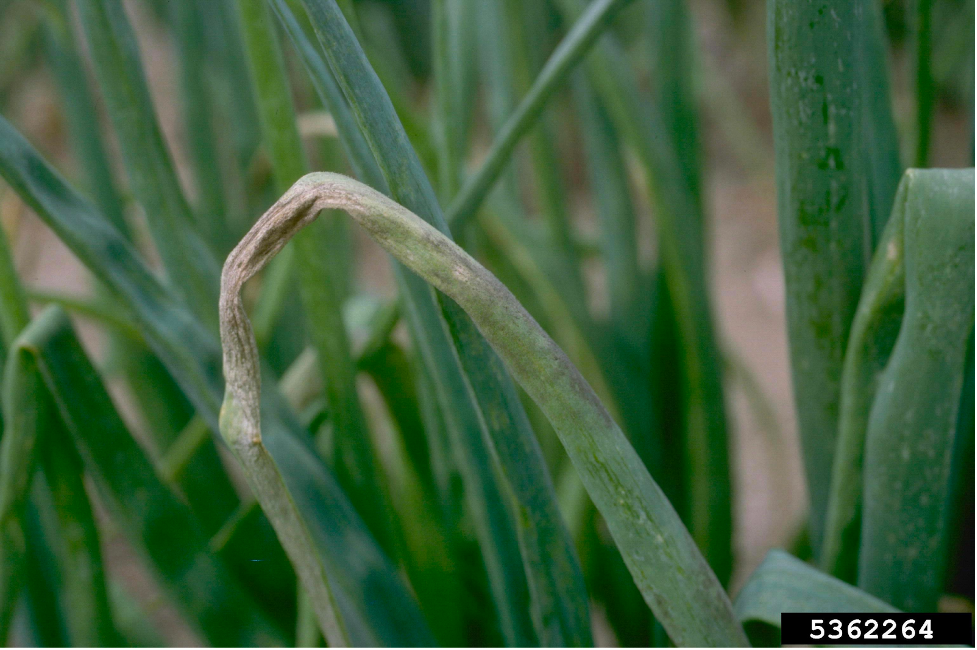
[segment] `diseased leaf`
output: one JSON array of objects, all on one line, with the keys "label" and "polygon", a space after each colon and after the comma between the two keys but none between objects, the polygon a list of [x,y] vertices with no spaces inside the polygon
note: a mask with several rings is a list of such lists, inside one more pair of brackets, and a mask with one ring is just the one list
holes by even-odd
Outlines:
[{"label": "diseased leaf", "polygon": [[768,46],[781,246],[787,291],[787,316],[794,392],[810,500],[811,535],[815,552],[820,552],[837,432],[843,357],[863,280],[890,206],[880,205],[894,188],[891,170],[893,164],[889,131],[886,67],[876,4],[867,0],[808,3],[768,0]]},{"label": "diseased leaf", "polygon": [[324,209],[343,209],[362,225],[384,248],[467,311],[511,371],[551,420],[596,505],[602,511],[639,587],[672,639],[683,645],[743,645],[745,638],[723,589],[676,514],[596,395],[566,356],[498,280],[431,225],[377,191],[346,177],[328,173],[313,173],[302,178],[257,223],[228,259],[223,275],[221,322],[227,392],[225,400],[225,432],[241,454],[261,452],[263,434],[259,408],[260,376],[256,345],[239,297],[241,286],[287,243],[288,239]]},{"label": "diseased leaf", "polygon": [[[342,317],[341,278],[329,260],[342,254],[338,249],[343,243],[338,214],[322,218],[294,242],[294,274],[298,279],[306,320],[306,329],[317,351],[326,400],[334,427],[333,443],[334,467],[338,480],[377,539],[391,553],[396,551],[394,525],[390,517],[389,498],[379,470],[369,431],[356,390],[356,369],[351,354],[349,339]],[[285,72],[284,61],[265,0],[247,0],[239,3],[246,47],[262,124],[273,168],[277,193],[282,193],[307,170]]]}]

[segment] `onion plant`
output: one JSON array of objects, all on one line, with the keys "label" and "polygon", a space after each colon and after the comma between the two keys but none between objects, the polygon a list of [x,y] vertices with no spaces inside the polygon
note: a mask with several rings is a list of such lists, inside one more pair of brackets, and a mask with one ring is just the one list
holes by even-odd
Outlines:
[{"label": "onion plant", "polygon": [[[790,358],[809,509],[791,553],[775,549],[748,575],[734,545],[733,438],[727,414],[728,364],[711,288],[709,206],[695,5],[684,0],[231,0],[124,3],[120,0],[0,2],[0,18],[20,21],[40,37],[15,46],[25,69],[37,58],[52,74],[78,174],[60,169],[0,115],[0,193],[27,206],[95,278],[88,297],[43,291],[18,274],[12,242],[0,227],[0,642],[60,646],[160,645],[173,634],[127,593],[105,551],[108,539],[128,547],[193,640],[218,646],[591,646],[606,639],[628,646],[734,646],[778,644],[781,612],[935,612],[973,542],[974,356],[974,170],[929,168],[941,75],[934,30],[949,22],[939,0],[912,2],[913,122],[903,140],[894,116],[884,16],[877,0],[766,0],[770,102]],[[137,26],[153,21],[172,39],[175,98],[150,89]],[[396,295],[371,294],[358,283],[363,232],[389,254]],[[180,165],[157,115],[169,101],[180,125]],[[97,326],[105,345],[82,345],[73,322],[79,318]],[[329,136],[304,134],[303,126],[328,114]],[[596,236],[581,227],[580,211],[593,214]],[[6,68],[0,66],[0,107],[6,109]]]}]

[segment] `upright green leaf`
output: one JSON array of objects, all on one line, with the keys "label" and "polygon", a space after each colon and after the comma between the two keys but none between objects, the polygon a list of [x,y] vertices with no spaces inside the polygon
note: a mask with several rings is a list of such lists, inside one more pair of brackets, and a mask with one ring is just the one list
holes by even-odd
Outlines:
[{"label": "upright green leaf", "polygon": [[913,13],[911,21],[913,30],[915,111],[915,145],[913,157],[913,167],[926,168],[928,159],[936,91],[931,67],[932,51],[932,22],[933,4],[932,0],[915,0],[909,4]]},{"label": "upright green leaf", "polygon": [[[573,225],[560,156],[558,150],[556,112],[544,109],[536,119],[536,124],[529,133],[530,158],[540,207],[549,237],[561,263],[561,276],[568,302],[573,305],[586,305],[586,297],[577,254]],[[530,85],[530,80],[541,73],[547,62],[549,35],[548,15],[549,9],[545,3],[531,3],[504,1],[506,21],[513,52],[512,80],[522,89]]]},{"label": "upright green leaf", "polygon": [[30,355],[13,347],[4,368],[3,392],[4,429],[2,441],[0,441],[0,466],[2,473],[0,480],[0,527],[19,519],[33,479],[36,458],[35,453],[39,431],[43,428],[49,428],[48,414],[44,412],[43,385],[37,374],[34,362]]},{"label": "upright green leaf", "polygon": [[206,29],[201,4],[192,0],[178,0],[168,5],[178,59],[183,118],[188,151],[194,175],[194,185],[197,194],[196,217],[197,230],[213,248],[220,250],[227,240],[228,233],[224,183],[220,158],[220,144],[214,122],[217,117],[214,110],[215,96],[213,85],[214,74],[208,59]]},{"label": "upright green leaf", "polygon": [[606,285],[609,298],[611,318],[623,336],[638,336],[632,319],[638,317],[634,305],[640,281],[635,209],[632,202],[625,161],[619,148],[619,137],[605,107],[584,75],[581,71],[573,81],[574,100],[580,117],[587,160],[588,177],[600,226],[601,252],[607,278]]},{"label": "upright green leaf", "polygon": [[[34,449],[42,417],[38,412],[37,398],[42,389],[40,381],[32,367],[22,368],[31,362],[16,352],[9,355],[4,374],[4,411],[3,435],[0,439],[0,641],[6,644],[15,610],[25,579],[25,566],[28,561],[24,524],[24,507],[34,473]],[[12,407],[18,410],[7,410]]]},{"label": "upright green leaf", "polygon": [[[51,57],[66,99],[66,112],[83,168],[90,180],[96,202],[119,230],[128,237],[128,230],[121,211],[121,206],[97,129],[92,126],[98,122],[89,97],[85,73],[78,59],[66,9],[61,3],[56,3],[49,25]],[[190,415],[189,405],[165,370],[139,340],[112,340],[111,355],[120,360],[137,402],[159,448],[164,451]],[[237,498],[230,483],[223,475],[223,469],[213,444],[198,453],[181,477],[180,484],[206,529],[216,530],[237,504]],[[198,106],[187,112],[201,116]],[[215,185],[209,178],[203,185],[209,188]],[[197,78],[197,91],[202,84],[202,78]],[[213,215],[213,209],[204,209],[205,214]],[[206,165],[217,171],[215,163]],[[204,74],[202,70],[195,70],[196,75]],[[214,148],[212,142],[204,148]]]},{"label": "upright green leaf", "polygon": [[[587,63],[591,81],[603,100],[624,141],[633,149],[642,164],[655,208],[660,262],[667,291],[668,308],[674,313],[676,337],[679,343],[680,388],[684,438],[683,459],[684,491],[688,493],[688,507],[684,513],[694,538],[724,583],[732,571],[731,529],[732,522],[728,443],[720,358],[714,334],[706,260],[704,226],[699,203],[685,173],[675,141],[656,105],[638,87],[620,43],[607,36],[599,43]],[[558,4],[569,19],[579,15],[583,8],[580,0],[563,0]]]},{"label": "upright green leaf", "polygon": [[[208,55],[220,72],[213,81],[216,94],[223,99],[218,103],[226,107],[229,124],[228,128],[234,147],[238,166],[244,172],[253,161],[253,157],[261,139],[257,110],[252,100],[253,96],[240,29],[235,19],[234,8],[235,0],[216,0],[212,2],[197,3],[205,26],[204,37],[207,43]],[[243,231],[250,223],[230,219],[228,224]],[[248,215],[241,215],[242,220]]]},{"label": "upright green leaf", "polygon": [[11,520],[3,524],[0,530],[0,643],[7,644],[16,607],[20,599],[26,548],[26,541],[23,529],[20,522]]},{"label": "upright green leaf", "polygon": [[892,209],[894,199],[904,168],[900,160],[900,145],[893,116],[892,98],[889,91],[890,85],[886,31],[882,4],[869,0],[857,0],[853,33],[857,35],[853,60],[857,85],[860,91],[861,113],[859,126],[861,131],[862,163],[865,167],[872,251],[881,237]]},{"label": "upright green leaf", "polygon": [[433,125],[437,141],[439,194],[445,202],[454,195],[461,183],[471,113],[472,95],[474,90],[472,80],[472,62],[475,42],[470,32],[476,24],[472,14],[477,4],[469,0],[435,0],[432,4],[432,16],[433,68],[437,102]]},{"label": "upright green leaf", "polygon": [[[57,420],[47,391],[33,395],[34,400],[49,410],[48,417],[56,424],[40,434],[39,459],[45,481],[35,481],[35,498],[39,487],[44,488],[50,501],[43,509],[48,538],[56,559],[58,603],[67,638],[71,645],[101,647],[119,645],[121,639],[115,628],[103,566],[99,536],[92,508],[84,483],[83,465],[77,453],[67,441],[67,435],[62,423]],[[19,406],[30,408],[26,403]]]},{"label": "upright green leaf", "polygon": [[652,62],[651,77],[655,102],[671,137],[688,186],[702,211],[701,159],[702,155],[699,131],[699,113],[696,106],[695,85],[695,43],[694,26],[688,11],[686,0],[656,0],[647,4]]},{"label": "upright green leaf", "polygon": [[882,374],[868,421],[865,448],[864,497],[858,586],[906,611],[933,611],[942,591],[947,557],[954,441],[969,338],[974,327],[974,170],[908,170],[891,219],[904,219],[905,289],[905,315],[890,360]]},{"label": "upright green leaf", "polygon": [[768,46],[770,90],[777,168],[777,194],[781,249],[787,290],[787,316],[793,384],[810,501],[811,537],[816,552],[820,550],[838,422],[841,372],[846,342],[873,244],[871,216],[864,208],[869,204],[862,124],[863,106],[858,65],[845,65],[861,47],[866,34],[859,30],[861,2],[834,0],[818,4],[768,0]]},{"label": "upright green leaf", "polygon": [[51,8],[45,27],[45,44],[60,91],[70,135],[90,192],[94,201],[117,229],[127,236],[129,231],[125,218],[124,207],[111,168],[110,162],[98,128],[99,121],[88,82],[88,77],[78,53],[69,13],[68,0],[56,0],[50,4]]},{"label": "upright green leaf", "polygon": [[[632,445],[653,477],[661,486],[677,511],[683,512],[668,476],[676,466],[668,460],[679,456],[682,450],[672,453],[663,447],[664,431],[652,388],[652,358],[663,368],[675,368],[661,356],[650,354],[650,302],[641,294],[648,284],[639,266],[636,220],[630,185],[618,131],[584,71],[579,71],[573,81],[574,98],[584,138],[588,178],[600,229],[600,243],[610,307],[610,319],[605,335],[595,337],[608,383],[620,403],[621,423]],[[630,578],[616,548],[597,547],[595,565],[588,575],[592,591],[603,592],[609,619],[621,643],[630,646],[650,644],[651,618],[638,589],[630,583]]]},{"label": "upright green leaf", "polygon": [[[684,387],[674,385],[668,378],[672,364],[682,360],[681,339],[677,336],[675,307],[671,295],[667,268],[663,265],[652,275],[651,284],[638,284],[640,277],[636,272],[630,283],[632,307],[625,323],[638,322],[638,331],[644,334],[650,331],[651,336],[631,353],[645,361],[637,370],[645,372],[648,379],[628,377],[627,385],[634,391],[645,390],[644,396],[638,392],[630,403],[647,402],[646,413],[632,416],[636,426],[641,423],[643,427],[633,429],[632,440],[637,450],[676,508],[683,513],[698,507],[690,498],[685,481],[694,480],[698,470],[687,463],[682,469],[671,467],[665,459],[682,451],[683,426],[690,422],[673,402],[682,402]],[[668,133],[689,194],[697,209],[694,218],[706,221],[702,174],[703,151],[701,143],[696,91],[697,79],[695,26],[685,0],[656,0],[645,5],[649,45],[651,98],[661,117],[661,123]],[[705,247],[709,230],[707,222],[700,230]],[[636,302],[635,293],[641,288],[645,293],[644,301]],[[720,550],[709,558],[717,569]],[[644,329],[641,318],[650,318],[651,324]],[[616,236],[623,239],[628,234],[622,233]]]},{"label": "upright green leaf", "polygon": [[24,625],[31,643],[38,646],[65,647],[69,642],[58,602],[57,583],[55,572],[56,558],[48,536],[49,532],[43,524],[42,517],[49,512],[50,503],[43,502],[38,490],[32,490],[31,498],[28,502],[24,516],[24,532],[30,543],[27,547],[22,569],[24,576],[23,604],[26,615]]},{"label": "upright green leaf", "polygon": [[448,222],[457,229],[473,216],[507,163],[519,141],[530,130],[545,108],[549,99],[555,94],[574,67],[590,49],[617,13],[627,5],[630,0],[598,0],[587,7],[573,27],[549,58],[523,99],[497,137],[478,172],[467,181],[448,209]]},{"label": "upright green leaf", "polygon": [[193,216],[182,190],[156,118],[151,98],[142,70],[136,40],[121,3],[109,0],[75,0],[109,112],[134,193],[147,214],[149,226],[172,285],[177,288],[204,323],[216,324],[216,314],[213,310],[217,295],[217,269],[212,256],[195,229]]},{"label": "upright green leaf", "polygon": [[[277,15],[299,54],[308,72],[312,83],[323,104],[327,107],[337,126],[337,131],[348,162],[355,175],[368,185],[386,192],[386,182],[381,171],[348,103],[329,68],[317,44],[315,35],[305,32],[308,15],[302,11],[299,0],[271,0]],[[300,11],[306,22],[301,22],[295,11]],[[313,31],[310,24],[308,30]]]},{"label": "upright green leaf", "polygon": [[[9,411],[4,405],[5,416],[0,437],[0,643],[6,644],[15,608],[19,599],[25,576],[25,564],[30,561],[27,552],[22,507],[26,498],[33,472],[34,458],[33,454],[39,423],[36,403],[31,403],[29,409]],[[4,229],[0,225],[0,351],[6,375],[6,365],[15,366],[26,362],[15,354],[10,354],[13,342],[29,319],[24,293],[18,279]],[[35,398],[38,388],[35,375],[27,372],[24,381],[13,386],[4,378],[4,393]],[[11,374],[19,377],[22,373],[11,369]]]},{"label": "upright green leaf", "polygon": [[[977,39],[972,39],[970,46],[970,160],[972,164],[977,165]],[[970,19],[973,24],[977,25],[977,2],[971,0]]]},{"label": "upright green leaf", "polygon": [[0,228],[0,343],[2,347],[4,362],[8,350],[12,348],[14,341],[30,321],[30,315],[26,295],[17,274],[11,249],[8,242],[5,229]]},{"label": "upright green leaf", "polygon": [[[91,106],[85,103],[86,79],[73,47],[67,11],[52,14],[50,28],[62,41],[54,53],[59,81],[69,96],[79,95],[66,104],[69,121],[79,154],[93,184],[100,188],[93,194],[97,204],[126,238],[132,240],[121,214],[115,215],[112,210],[118,209],[118,202],[107,161],[100,159],[104,156],[97,128],[91,126],[98,123]],[[165,452],[191,415],[192,409],[164,367],[140,341],[122,339],[112,341],[111,354],[120,361],[136,401],[160,452]],[[211,533],[217,530],[238,504],[237,494],[226,476],[215,446],[207,443],[196,455],[180,477],[179,483],[205,531]],[[125,87],[138,90],[136,83],[141,76],[137,61],[129,61],[130,86],[120,74],[107,94],[111,101],[113,90]],[[155,120],[151,106],[133,106],[125,110],[136,110],[140,120]],[[206,106],[198,105],[202,98],[196,97],[193,109],[187,111],[194,119],[207,118]],[[196,25],[195,18],[184,11],[179,20],[181,33]],[[201,92],[203,69],[184,73],[194,81],[186,80]],[[201,249],[195,262],[205,267],[214,265],[210,251]],[[207,233],[216,242],[225,226],[219,219]],[[124,45],[128,40],[124,23],[118,30],[118,42]],[[156,155],[164,166],[167,154],[161,143]],[[152,132],[153,122],[143,127],[141,134]],[[154,172],[164,179],[168,173],[162,167]],[[201,184],[213,188],[213,179],[205,179]],[[139,164],[147,164],[146,157],[139,152]],[[216,164],[212,161],[203,165],[216,171]],[[213,141],[202,145],[209,150],[214,149]],[[212,210],[206,208],[202,213],[214,217]],[[180,236],[186,235],[186,227],[180,226]],[[173,5],[174,9],[188,5],[181,2]],[[204,134],[194,133],[191,139],[196,140]],[[201,65],[185,62],[185,68]],[[200,40],[189,34],[187,40]],[[174,201],[182,201],[181,196],[175,195]],[[196,127],[203,129],[206,125],[197,123]],[[145,195],[139,194],[140,200],[145,201]]]}]

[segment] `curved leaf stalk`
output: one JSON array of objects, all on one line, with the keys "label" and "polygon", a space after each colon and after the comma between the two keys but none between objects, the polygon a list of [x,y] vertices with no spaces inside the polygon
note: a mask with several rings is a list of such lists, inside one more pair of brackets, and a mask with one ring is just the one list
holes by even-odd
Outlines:
[{"label": "curved leaf stalk", "polygon": [[[540,165],[541,156],[552,155],[552,144],[540,129],[547,126],[544,121],[533,130],[532,151],[542,209],[550,220],[548,229],[526,220],[516,177],[525,167],[514,149],[479,214],[478,226],[486,237],[476,240],[486,245],[485,255],[491,269],[505,281],[566,351],[613,415],[618,415],[606,377],[608,355],[597,352],[598,337],[584,299],[577,267],[573,265],[567,239],[559,235],[568,233],[565,208],[558,186],[562,184],[551,166]],[[486,84],[487,108],[494,135],[502,132],[517,105],[516,85],[524,82],[520,67],[514,60],[532,60],[536,70],[543,65],[544,27],[535,7],[523,7],[517,2],[491,0],[479,3],[479,14],[483,72]],[[584,487],[567,458],[544,413],[539,408],[526,408],[557,480],[561,514],[581,556],[585,576],[593,571],[594,561],[587,557],[588,547],[579,542],[592,505]],[[639,611],[647,613],[647,607],[620,559],[614,576],[620,576],[634,595]],[[612,605],[613,612],[629,619],[630,630],[635,627],[631,613]],[[534,36],[523,33],[522,10],[529,12],[526,22]],[[598,585],[609,585],[608,573],[601,571]],[[618,635],[623,644],[634,640]]]},{"label": "curved leaf stalk", "polygon": [[974,329],[974,169],[964,170],[908,170],[903,178],[904,200],[897,203],[891,219],[904,219],[905,283],[905,314],[892,355],[880,379],[867,426],[864,467],[864,496],[858,582],[859,587],[906,611],[934,611],[943,589],[948,552],[954,441],[970,336]]},{"label": "curved leaf stalk", "polygon": [[[549,417],[591,495],[604,516],[644,597],[677,645],[743,645],[746,641],[723,589],[676,514],[594,392],[564,354],[503,285],[470,256],[426,222],[382,194],[351,179],[336,174],[314,173],[301,178],[257,223],[230,255],[223,271],[220,311],[226,385],[221,431],[243,461],[252,482],[269,481],[267,486],[256,485],[260,500],[280,526],[292,527],[293,509],[286,491],[277,489],[282,477],[263,447],[260,424],[260,373],[256,344],[239,295],[242,285],[323,209],[345,209],[384,248],[461,306],[505,361],[508,368]],[[292,531],[297,541],[285,546],[301,546],[301,531]],[[328,600],[321,603],[326,615],[333,613]]]},{"label": "curved leaf stalk", "polygon": [[[482,216],[480,227],[505,255],[497,261],[511,267],[535,293],[540,310],[555,329],[556,337],[604,400],[610,397],[609,392],[601,390],[604,380],[587,336],[594,332],[594,325],[586,308],[586,299],[570,231],[570,221],[562,179],[554,169],[558,167],[552,141],[552,125],[541,117],[531,135],[532,165],[537,181],[541,209],[546,215],[547,225],[542,228],[526,219],[516,179],[519,168],[514,159],[499,176],[497,188]],[[503,130],[515,107],[514,89],[521,80],[520,70],[542,67],[543,45],[545,26],[535,9],[502,0],[489,0],[481,3],[479,18],[484,27],[481,47],[489,98],[490,119],[494,134]],[[533,34],[521,33],[524,27]]]},{"label": "curved leaf stalk", "polygon": [[552,324],[555,339],[559,341],[597,393],[602,402],[617,420],[621,417],[619,406],[605,378],[605,372],[591,343],[575,315],[540,263],[539,249],[534,249],[516,234],[521,225],[503,216],[492,207],[486,209],[480,224],[486,235],[502,250],[507,251],[508,260],[514,269],[518,271],[538,298],[541,309]]},{"label": "curved leaf stalk", "polygon": [[[345,647],[350,645],[348,634],[338,612],[326,572],[316,553],[313,541],[272,457],[261,442],[260,435],[253,426],[252,414],[238,405],[233,397],[225,397],[220,426],[222,434],[246,471],[248,482],[260,505],[271,521],[293,565],[314,610],[325,638],[331,647]],[[233,382],[228,374],[229,387]]]}]

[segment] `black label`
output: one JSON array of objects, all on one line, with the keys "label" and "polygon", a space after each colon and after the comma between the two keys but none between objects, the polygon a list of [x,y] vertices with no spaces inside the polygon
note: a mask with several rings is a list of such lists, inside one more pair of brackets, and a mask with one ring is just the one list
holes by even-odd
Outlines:
[{"label": "black label", "polygon": [[935,613],[917,614],[897,613],[889,614],[867,613],[782,613],[781,618],[781,641],[783,645],[965,645],[974,646],[974,635],[971,613]]}]

